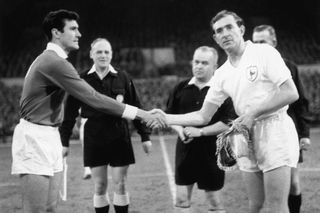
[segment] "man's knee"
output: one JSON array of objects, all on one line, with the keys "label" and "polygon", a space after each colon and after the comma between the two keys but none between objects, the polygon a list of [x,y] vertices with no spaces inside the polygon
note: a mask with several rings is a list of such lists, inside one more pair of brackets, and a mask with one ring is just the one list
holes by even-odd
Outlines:
[{"label": "man's knee", "polygon": [[120,178],[113,180],[113,182],[115,186],[116,192],[120,194],[123,194],[125,192],[126,188],[126,179],[127,178],[124,177]]},{"label": "man's knee", "polygon": [[107,181],[96,181],[95,184],[95,193],[99,195],[101,195],[105,194],[107,186]]},{"label": "man's knee", "polygon": [[249,207],[252,213],[253,212],[259,212],[263,207],[263,201],[249,201]]}]

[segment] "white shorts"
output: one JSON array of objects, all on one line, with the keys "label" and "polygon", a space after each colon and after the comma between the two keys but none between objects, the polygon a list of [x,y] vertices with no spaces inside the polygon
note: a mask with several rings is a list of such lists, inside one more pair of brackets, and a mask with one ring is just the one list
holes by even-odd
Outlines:
[{"label": "white shorts", "polygon": [[240,170],[248,172],[254,172],[261,171],[266,172],[282,166],[296,167],[298,162],[299,154],[299,148],[298,137],[296,129],[292,119],[288,116],[286,112],[279,112],[279,113],[263,119],[258,121],[254,124],[253,129],[252,139],[254,148],[252,156],[248,157],[243,157],[238,159],[238,165]]},{"label": "white shorts", "polygon": [[20,123],[16,126],[14,131],[12,145],[12,174],[31,174],[53,176],[55,172],[60,172],[63,170],[62,151],[62,146],[60,137],[59,132],[57,127],[53,127],[34,124],[23,119],[20,119]]}]

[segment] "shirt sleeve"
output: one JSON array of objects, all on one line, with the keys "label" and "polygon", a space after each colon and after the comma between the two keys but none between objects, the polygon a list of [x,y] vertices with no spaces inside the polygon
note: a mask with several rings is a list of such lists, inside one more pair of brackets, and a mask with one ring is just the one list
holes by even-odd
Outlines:
[{"label": "shirt sleeve", "polygon": [[65,103],[64,114],[64,118],[62,123],[59,129],[61,139],[63,147],[69,147],[69,141],[72,134],[72,131],[74,126],[76,122],[76,118],[77,118],[79,114],[80,104],[81,104],[79,100],[70,95],[67,95]]},{"label": "shirt sleeve", "polygon": [[214,75],[210,81],[210,87],[205,98],[204,102],[209,102],[219,106],[220,107],[223,103],[229,96],[223,91],[222,82],[222,80],[218,72],[216,71],[215,75]]},{"label": "shirt sleeve", "polygon": [[[128,99],[128,104],[141,108],[141,103],[135,88],[133,81],[127,77],[127,88],[129,96]],[[141,139],[142,142],[151,140],[150,139],[151,129],[150,129],[141,121],[136,119],[132,121],[134,125],[137,130],[137,133],[140,135]]]},{"label": "shirt sleeve", "polygon": [[65,61],[57,61],[60,63],[53,63],[51,67],[48,72],[43,72],[44,75],[53,82],[68,93],[76,98],[82,102],[87,104],[102,112],[109,114],[115,115],[120,117],[123,113],[125,108],[124,104],[120,103],[113,99],[99,93],[86,82],[82,79],[80,77],[77,72],[69,62]]},{"label": "shirt sleeve", "polygon": [[277,50],[269,45],[263,45],[264,47],[262,49],[265,62],[265,74],[269,80],[279,87],[279,86],[287,80],[291,78],[291,74],[280,54]]}]

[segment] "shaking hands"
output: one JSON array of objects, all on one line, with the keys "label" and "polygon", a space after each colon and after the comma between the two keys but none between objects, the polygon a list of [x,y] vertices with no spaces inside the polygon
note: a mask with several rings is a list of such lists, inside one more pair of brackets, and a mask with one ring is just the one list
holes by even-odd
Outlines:
[{"label": "shaking hands", "polygon": [[165,112],[164,112],[160,109],[154,109],[150,111],[142,111],[139,116],[144,123],[145,123],[147,127],[154,129],[163,129],[168,127],[169,126],[167,122],[167,116]]}]

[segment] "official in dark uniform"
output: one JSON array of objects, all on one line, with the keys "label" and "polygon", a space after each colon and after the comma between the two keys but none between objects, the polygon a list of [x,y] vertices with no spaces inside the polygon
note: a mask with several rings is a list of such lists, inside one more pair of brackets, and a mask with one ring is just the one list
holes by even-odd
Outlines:
[{"label": "official in dark uniform", "polygon": [[[69,143],[69,139],[77,117],[79,114],[79,108],[81,108],[81,117],[87,118],[84,128],[84,166],[88,166],[91,168],[93,180],[95,185],[95,193],[93,199],[94,207],[97,213],[105,213],[109,211],[109,201],[107,189],[108,173],[108,164],[112,169],[112,179],[115,185],[115,190],[113,199],[113,203],[116,213],[127,213],[129,204],[129,194],[126,189],[127,172],[130,164],[135,163],[134,154],[131,142],[127,120],[108,114],[101,113],[90,106],[80,101],[72,96],[68,96],[66,100],[64,120],[60,128],[61,139],[64,147],[68,147]],[[133,83],[126,73],[122,71],[114,69],[110,64],[112,57],[112,49],[110,44],[105,38],[98,38],[92,42],[90,54],[94,64],[90,70],[80,76],[99,92],[120,102],[140,107],[140,103]],[[134,120],[133,122],[141,137],[143,148],[147,154],[151,149],[150,132],[148,128],[138,120]]]},{"label": "official in dark uniform", "polygon": [[[177,192],[176,209],[179,210],[190,208],[193,184],[197,183],[198,188],[205,191],[209,212],[225,212],[220,197],[219,190],[223,188],[225,175],[224,171],[220,170],[217,165],[217,160],[215,155],[216,147],[216,135],[228,129],[228,124],[231,120],[236,118],[231,99],[227,99],[214,116],[208,126],[204,127],[184,130],[183,126],[172,126],[173,129],[176,130],[179,136],[177,140],[175,160],[175,182],[177,186]],[[203,46],[196,49],[192,62],[192,67],[193,77],[179,83],[173,90],[169,98],[166,112],[173,114],[183,114],[201,109],[206,94],[212,83],[210,80],[217,66],[218,55],[215,49],[207,46]],[[191,131],[197,131],[199,134],[190,138]],[[210,132],[211,136],[208,136]]]}]

